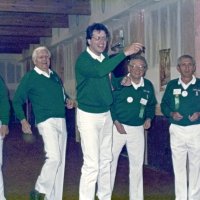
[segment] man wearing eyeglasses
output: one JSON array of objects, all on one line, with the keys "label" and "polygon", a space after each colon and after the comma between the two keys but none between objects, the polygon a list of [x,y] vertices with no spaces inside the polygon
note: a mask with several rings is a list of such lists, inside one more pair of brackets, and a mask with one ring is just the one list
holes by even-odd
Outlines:
[{"label": "man wearing eyeglasses", "polygon": [[177,65],[177,69],[180,74],[180,77],[169,82],[166,89],[161,102],[161,110],[164,115],[169,118],[170,124],[169,130],[170,136],[170,144],[172,152],[172,156],[173,166],[175,178],[175,192],[176,200],[200,200],[200,79],[195,77],[196,66],[195,61],[193,57],[189,55],[183,55],[178,58]]},{"label": "man wearing eyeglasses", "polygon": [[143,171],[144,149],[144,129],[150,128],[152,120],[155,114],[155,107],[157,102],[155,97],[154,90],[152,83],[148,80],[144,78],[145,73],[147,69],[147,63],[144,57],[138,54],[128,57],[128,76],[131,81],[131,86],[122,86],[119,79],[112,78],[113,92],[114,100],[111,109],[111,113],[114,124],[113,131],[113,142],[112,149],[113,159],[111,163],[111,187],[113,191],[115,179],[118,159],[123,147],[126,146],[129,158],[129,200],[143,200]]},{"label": "man wearing eyeglasses", "polygon": [[131,44],[127,47],[123,51],[113,58],[110,58],[105,52],[108,46],[109,34],[108,29],[103,24],[95,23],[87,28],[86,33],[86,41],[87,47],[85,51],[81,53],[77,60],[75,68],[77,87],[77,100],[78,104],[77,113],[77,121],[78,129],[80,133],[83,156],[83,165],[81,170],[81,174],[79,192],[79,200],[93,200],[95,197],[96,183],[98,183],[97,188],[97,195],[100,200],[111,200],[110,167],[110,163],[112,159],[111,149],[112,139],[112,121],[110,113],[110,106],[113,102],[112,93],[109,76],[109,73],[127,56],[134,54],[142,50],[143,45],[139,43],[135,43]]}]

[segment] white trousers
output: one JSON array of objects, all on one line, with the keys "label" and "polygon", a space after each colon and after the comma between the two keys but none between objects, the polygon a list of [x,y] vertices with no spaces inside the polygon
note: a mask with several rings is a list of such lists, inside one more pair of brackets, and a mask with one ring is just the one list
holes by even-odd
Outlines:
[{"label": "white trousers", "polygon": [[36,183],[35,188],[38,191],[45,194],[45,200],[62,200],[63,192],[64,175],[65,165],[66,144],[67,138],[66,123],[64,118],[50,118],[45,121],[40,123],[37,125],[39,132],[39,133],[42,137],[44,144],[44,150],[46,154],[46,159]]},{"label": "white trousers", "polygon": [[2,171],[3,157],[3,139],[0,135],[0,200],[6,200],[6,199],[4,195],[4,185]]},{"label": "white trousers", "polygon": [[97,195],[100,200],[111,200],[110,170],[110,164],[112,157],[111,153],[112,135],[112,121],[111,117],[110,112],[102,113],[98,114],[90,113],[85,112],[77,108],[77,123],[81,138],[81,143],[83,155],[83,165],[81,170],[81,174],[79,192],[79,200],[93,200],[95,195],[96,184],[97,182]]},{"label": "white trousers", "polygon": [[[173,165],[175,177],[175,190],[176,200],[200,200],[200,125],[184,126],[180,126],[172,124],[169,129],[170,131],[170,139],[172,154]],[[188,159],[188,170],[186,164]],[[187,173],[189,177],[187,181]],[[189,188],[188,184],[189,182]]]},{"label": "white trousers", "polygon": [[118,159],[124,145],[126,145],[127,150],[129,159],[129,199],[132,200],[143,200],[143,173],[144,151],[144,130],[143,126],[131,126],[125,125],[123,124],[124,127],[127,133],[128,134],[120,134],[117,130],[115,126],[113,126],[113,144],[112,149],[113,159],[111,163],[111,187],[113,191],[115,179],[118,161]]}]

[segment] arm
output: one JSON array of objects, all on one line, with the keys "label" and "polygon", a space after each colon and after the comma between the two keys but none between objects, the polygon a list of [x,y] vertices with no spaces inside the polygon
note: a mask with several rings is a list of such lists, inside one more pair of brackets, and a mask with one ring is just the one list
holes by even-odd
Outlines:
[{"label": "arm", "polygon": [[144,129],[149,129],[151,126],[151,122],[155,115],[156,106],[157,102],[155,95],[154,88],[151,82],[147,80],[145,80],[149,82],[150,87],[149,91],[150,89],[150,93],[148,102],[146,108],[145,115],[145,119],[146,117],[144,124]]},{"label": "arm", "polygon": [[149,97],[145,112],[145,117],[146,119],[150,119],[152,120],[154,118],[155,114],[156,106],[157,102],[154,89],[153,84],[149,81],[145,79],[148,83],[149,87],[149,90],[150,92],[148,96],[149,96],[148,99]]},{"label": "arm", "polygon": [[31,128],[31,126],[26,119],[23,108],[23,105],[28,97],[28,76],[25,75],[21,81],[15,93],[13,100],[13,106],[15,113],[17,117],[20,121],[22,126],[22,131],[25,133],[31,134],[32,133]]},{"label": "arm", "polygon": [[78,59],[76,65],[76,70],[77,68],[79,72],[86,77],[91,78],[95,78],[102,77],[108,74],[115,69],[120,62],[127,56],[138,53],[139,51],[143,49],[143,45],[139,43],[133,43],[131,44],[125,48],[125,50],[117,55],[109,59],[107,55],[105,55],[105,59],[101,62],[98,61],[93,59],[86,51],[82,53],[80,57]]},{"label": "arm", "polygon": [[88,52],[84,51],[79,57],[76,63],[75,70],[79,72],[82,75],[87,78],[99,78],[108,75],[125,57],[124,53],[122,52],[115,56],[111,58],[110,58],[106,55],[105,54],[105,59],[101,62],[98,61],[94,59],[90,56]]},{"label": "arm", "polygon": [[4,138],[9,132],[8,124],[9,120],[10,106],[8,96],[8,92],[4,82],[0,77],[0,120],[2,125],[0,127],[0,135]]}]

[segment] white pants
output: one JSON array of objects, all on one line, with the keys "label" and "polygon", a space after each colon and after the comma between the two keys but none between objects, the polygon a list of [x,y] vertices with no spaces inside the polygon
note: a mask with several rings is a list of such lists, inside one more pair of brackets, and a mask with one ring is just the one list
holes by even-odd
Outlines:
[{"label": "white pants", "polygon": [[[172,154],[173,165],[175,177],[175,190],[176,200],[200,200],[200,125],[184,126],[180,126],[172,124],[170,127],[170,139]],[[187,169],[186,165],[188,159],[188,168],[189,180],[187,180]],[[187,183],[189,183],[189,187],[188,189]]]},{"label": "white pants", "polygon": [[120,134],[117,130],[115,126],[113,126],[113,144],[112,149],[113,159],[111,163],[111,187],[113,191],[115,179],[118,161],[119,156],[124,145],[126,145],[127,150],[129,159],[129,199],[132,200],[143,200],[143,173],[144,151],[144,130],[143,126],[131,126],[125,125],[123,124],[127,134]]},{"label": "white pants", "polygon": [[[4,194],[4,187],[3,178],[2,171],[3,157],[3,139],[0,135],[0,200],[6,200]],[[1,127],[1,123],[0,125]]]},{"label": "white pants", "polygon": [[88,113],[81,110],[77,108],[77,123],[81,138],[81,143],[83,155],[83,165],[81,171],[81,175],[79,193],[79,200],[93,200],[95,195],[96,183],[98,183],[97,190],[98,188],[97,195],[100,200],[111,200],[110,170],[110,163],[112,159],[111,149],[112,139],[112,121],[111,117],[110,112],[102,113],[98,114]]},{"label": "white pants", "polygon": [[66,123],[64,118],[50,118],[45,121],[40,123],[37,125],[39,132],[39,133],[42,137],[44,144],[44,148],[46,155],[46,159],[36,183],[35,188],[38,191],[45,194],[45,199],[48,200],[62,200],[63,190],[64,175],[65,165],[66,143],[67,139]]}]

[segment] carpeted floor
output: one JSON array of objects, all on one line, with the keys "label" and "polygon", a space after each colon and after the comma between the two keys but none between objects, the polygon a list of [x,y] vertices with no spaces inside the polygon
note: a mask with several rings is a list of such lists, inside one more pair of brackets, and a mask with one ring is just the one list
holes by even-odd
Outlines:
[{"label": "carpeted floor", "polygon": [[[19,125],[13,125],[10,129],[10,133],[4,142],[4,163],[3,168],[5,187],[5,193],[7,200],[29,200],[29,193],[34,187],[35,182],[44,160],[43,147],[42,141],[36,130],[34,130],[34,134],[35,138],[31,141],[28,142],[28,138],[23,138]],[[144,168],[144,190],[145,200],[174,200],[174,194],[173,175],[169,173],[159,171],[146,166]],[[66,160],[66,168],[64,188],[64,195],[63,200],[78,200],[78,192],[79,182],[82,160],[82,155],[80,145],[79,143],[75,142],[74,137],[71,135],[68,139],[67,155]],[[115,187],[113,193],[113,200],[128,200],[128,161],[126,157],[121,156],[119,161],[118,170]]]}]

